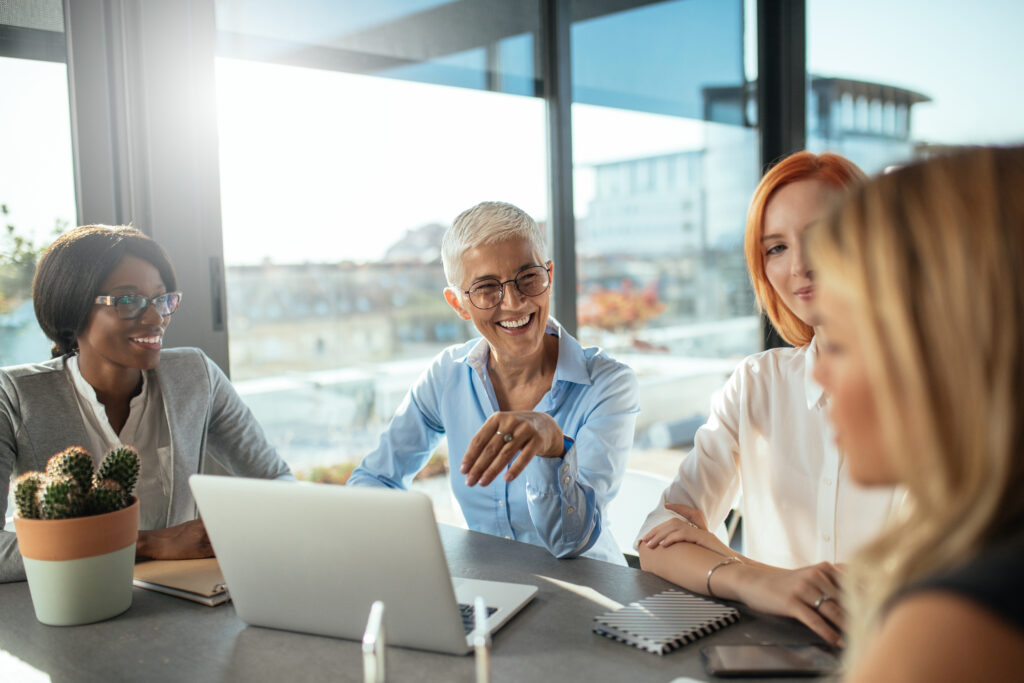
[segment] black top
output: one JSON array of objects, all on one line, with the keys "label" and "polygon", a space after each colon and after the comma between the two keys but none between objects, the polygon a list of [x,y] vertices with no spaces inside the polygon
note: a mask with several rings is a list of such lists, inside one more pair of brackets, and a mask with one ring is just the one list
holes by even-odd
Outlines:
[{"label": "black top", "polygon": [[1024,527],[988,546],[967,563],[949,571],[921,580],[899,593],[897,600],[911,594],[923,591],[938,590],[955,594],[971,601],[1010,624],[1018,630],[1024,632],[1024,547]]}]

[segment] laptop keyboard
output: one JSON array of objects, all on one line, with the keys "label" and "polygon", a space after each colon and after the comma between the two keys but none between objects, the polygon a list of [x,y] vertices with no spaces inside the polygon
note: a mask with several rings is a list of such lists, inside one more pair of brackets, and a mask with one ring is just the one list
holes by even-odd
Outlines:
[{"label": "laptop keyboard", "polygon": [[[464,603],[459,603],[459,606],[465,633],[469,634],[475,627],[475,609],[473,605]],[[487,613],[488,617],[496,612],[497,608],[489,606],[487,608]]]}]

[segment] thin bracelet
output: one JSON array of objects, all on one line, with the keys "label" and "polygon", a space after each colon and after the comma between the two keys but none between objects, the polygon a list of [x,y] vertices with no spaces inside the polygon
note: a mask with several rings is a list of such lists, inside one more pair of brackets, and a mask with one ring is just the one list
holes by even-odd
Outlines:
[{"label": "thin bracelet", "polygon": [[719,568],[732,563],[742,563],[741,559],[736,556],[732,556],[724,559],[708,570],[706,578],[706,593],[712,597],[717,598],[713,591],[712,591],[710,582],[713,573]]}]

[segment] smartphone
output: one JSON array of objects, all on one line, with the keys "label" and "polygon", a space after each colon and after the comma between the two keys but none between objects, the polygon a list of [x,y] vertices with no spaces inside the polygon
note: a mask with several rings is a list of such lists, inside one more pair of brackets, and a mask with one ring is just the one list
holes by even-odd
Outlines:
[{"label": "smartphone", "polygon": [[817,676],[832,674],[838,670],[839,662],[837,656],[820,646],[809,644],[746,644],[742,645],[717,645],[705,646],[701,648],[708,672],[713,675],[724,677]]}]

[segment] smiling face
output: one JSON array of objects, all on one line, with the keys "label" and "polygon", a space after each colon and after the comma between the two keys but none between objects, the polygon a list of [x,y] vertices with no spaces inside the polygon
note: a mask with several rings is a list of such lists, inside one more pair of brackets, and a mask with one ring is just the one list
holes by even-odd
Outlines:
[{"label": "smiling face", "polygon": [[[551,288],[536,296],[525,296],[519,292],[514,283],[508,281],[504,286],[504,294],[498,306],[483,311],[471,303],[466,295],[446,290],[445,295],[447,301],[463,319],[470,320],[490,345],[492,360],[500,363],[507,359],[524,359],[544,352],[544,336],[550,301]],[[544,265],[551,267],[551,262],[540,263],[530,243],[524,240],[515,240],[479,246],[466,250],[461,257],[463,281],[458,283],[461,290],[469,290],[478,282],[491,279],[503,282],[514,279],[526,268]]]},{"label": "smiling face", "polygon": [[851,477],[861,485],[886,485],[896,483],[897,477],[886,456],[877,401],[870,383],[868,363],[858,339],[854,310],[847,299],[837,295],[826,281],[818,288],[812,321],[816,324],[819,353],[814,368],[814,378],[830,397],[830,417],[834,428],[836,443],[847,459]]},{"label": "smiling face", "polygon": [[777,190],[766,205],[764,217],[764,234],[762,238],[762,251],[766,276],[783,303],[798,317],[808,325],[812,313],[811,304],[814,293],[812,274],[803,254],[802,237],[807,228],[822,217],[838,190],[833,186],[821,180],[801,180],[786,185]]},{"label": "smiling face", "polygon": [[[84,331],[78,338],[80,359],[83,365],[113,369],[152,369],[158,365],[163,335],[171,316],[161,317],[150,304],[138,318],[127,320],[121,319],[113,306],[98,304],[93,307]],[[156,267],[144,260],[127,254],[101,285],[99,295],[111,295],[140,294],[149,298],[166,293],[167,289]]]}]

